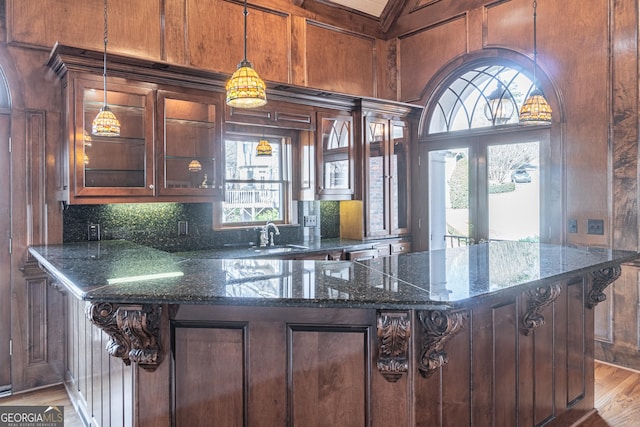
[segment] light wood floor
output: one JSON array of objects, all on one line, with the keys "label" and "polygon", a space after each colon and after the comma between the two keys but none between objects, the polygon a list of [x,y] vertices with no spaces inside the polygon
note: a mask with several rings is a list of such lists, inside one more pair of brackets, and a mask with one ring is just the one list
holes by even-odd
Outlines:
[{"label": "light wood floor", "polygon": [[84,427],[79,415],[76,413],[63,385],[62,384],[42,389],[17,394],[0,398],[0,406],[13,405],[35,405],[64,406],[64,411],[65,427]]},{"label": "light wood floor", "polygon": [[[595,362],[595,403],[598,413],[582,423],[580,427],[640,427],[640,372],[631,371],[606,364]],[[59,385],[43,389],[1,398],[0,405],[49,405],[65,407],[65,427],[83,427],[81,420],[74,410],[72,405],[67,396],[64,386]]]}]

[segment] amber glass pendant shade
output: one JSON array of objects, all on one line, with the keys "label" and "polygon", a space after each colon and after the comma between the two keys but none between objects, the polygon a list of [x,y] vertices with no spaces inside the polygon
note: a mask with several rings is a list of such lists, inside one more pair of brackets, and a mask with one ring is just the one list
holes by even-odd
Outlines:
[{"label": "amber glass pendant shade", "polygon": [[96,136],[120,136],[120,122],[106,104],[94,119],[92,123],[92,134]]},{"label": "amber glass pendant shade", "polygon": [[262,106],[267,103],[266,94],[266,86],[263,80],[261,79],[248,61],[242,61],[226,85],[226,101],[227,105],[238,108],[254,108]]},{"label": "amber glass pendant shade", "polygon": [[542,91],[538,89],[536,80],[537,58],[537,1],[533,0],[533,58],[534,62],[533,67],[533,88],[520,109],[519,114],[519,122],[527,124],[552,124],[552,110]]},{"label": "amber glass pendant shade", "polygon": [[264,140],[260,140],[257,146],[256,151],[256,155],[259,156],[271,156],[272,154],[272,148],[268,141]]},{"label": "amber glass pendant shade", "polygon": [[202,170],[202,166],[200,162],[196,159],[194,159],[189,163],[188,168],[188,170],[191,172],[198,172]]},{"label": "amber glass pendant shade", "polygon": [[552,110],[542,92],[536,88],[530,94],[522,106],[519,113],[519,120],[524,123],[539,124],[550,124],[552,121]]},{"label": "amber glass pendant shade", "polygon": [[262,106],[267,103],[266,94],[266,86],[264,82],[253,68],[251,64],[247,59],[247,17],[248,13],[247,4],[247,0],[245,0],[243,13],[244,17],[244,55],[243,59],[238,65],[237,69],[229,80],[226,85],[226,104],[232,107],[239,108],[254,108]]},{"label": "amber glass pendant shade", "polygon": [[92,134],[96,136],[113,137],[120,136],[120,123],[113,112],[109,108],[107,102],[107,55],[108,33],[108,5],[107,0],[104,0],[104,41],[103,64],[103,84],[104,104],[92,122]]}]

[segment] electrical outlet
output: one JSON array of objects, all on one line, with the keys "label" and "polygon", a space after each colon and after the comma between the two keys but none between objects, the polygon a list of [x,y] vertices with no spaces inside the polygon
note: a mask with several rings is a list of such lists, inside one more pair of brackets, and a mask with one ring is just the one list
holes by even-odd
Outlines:
[{"label": "electrical outlet", "polygon": [[305,215],[303,218],[303,226],[306,227],[316,227],[317,225],[317,215]]},{"label": "electrical outlet", "polygon": [[188,235],[188,221],[178,221],[178,235],[182,236],[184,235]]},{"label": "electrical outlet", "polygon": [[604,220],[588,219],[587,226],[587,234],[602,235],[604,234]]},{"label": "electrical outlet", "polygon": [[568,222],[568,233],[577,233],[578,231],[578,223],[576,219],[569,219]]},{"label": "electrical outlet", "polygon": [[100,230],[100,225],[98,224],[88,224],[88,240],[91,241],[98,241],[101,239]]}]

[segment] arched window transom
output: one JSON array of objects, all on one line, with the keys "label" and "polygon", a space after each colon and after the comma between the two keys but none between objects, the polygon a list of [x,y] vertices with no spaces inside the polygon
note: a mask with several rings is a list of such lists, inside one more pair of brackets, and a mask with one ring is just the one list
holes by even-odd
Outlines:
[{"label": "arched window transom", "polygon": [[429,125],[429,134],[498,126],[518,123],[518,112],[533,85],[531,80],[518,65],[493,64],[478,66],[464,72],[458,77],[443,91],[434,107]]}]

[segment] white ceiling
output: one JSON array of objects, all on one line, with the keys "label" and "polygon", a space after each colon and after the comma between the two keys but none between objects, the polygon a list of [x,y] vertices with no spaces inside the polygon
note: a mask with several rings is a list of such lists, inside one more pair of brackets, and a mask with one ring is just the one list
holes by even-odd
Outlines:
[{"label": "white ceiling", "polygon": [[330,0],[330,3],[334,3],[348,8],[356,10],[375,17],[379,18],[386,5],[387,1],[385,0]]}]

